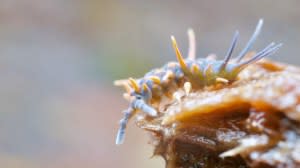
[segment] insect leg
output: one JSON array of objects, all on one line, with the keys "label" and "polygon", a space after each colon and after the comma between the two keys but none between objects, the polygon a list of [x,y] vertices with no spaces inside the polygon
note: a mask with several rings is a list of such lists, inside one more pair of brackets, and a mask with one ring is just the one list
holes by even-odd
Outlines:
[{"label": "insect leg", "polygon": [[153,108],[145,103],[145,101],[141,99],[135,99],[131,104],[132,108],[137,109],[138,109],[153,117],[157,116],[157,111]]},{"label": "insect leg", "polygon": [[124,111],[124,117],[120,120],[119,125],[119,130],[118,130],[116,139],[115,143],[118,145],[122,144],[124,142],[125,136],[125,131],[128,121],[133,115],[135,111],[133,108],[129,107],[128,109]]},{"label": "insect leg", "polygon": [[243,50],[240,53],[237,57],[237,62],[240,62],[246,54],[250,49],[258,36],[260,33],[261,29],[263,25],[263,19],[260,19],[253,34]]}]

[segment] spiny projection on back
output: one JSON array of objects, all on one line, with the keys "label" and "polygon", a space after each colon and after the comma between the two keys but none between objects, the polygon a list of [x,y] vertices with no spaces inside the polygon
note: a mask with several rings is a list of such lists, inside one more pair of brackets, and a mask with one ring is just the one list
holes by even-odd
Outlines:
[{"label": "spiny projection on back", "polygon": [[275,53],[283,44],[276,44],[273,42],[263,49],[247,60],[243,60],[253,45],[261,30],[264,21],[260,19],[252,36],[244,48],[235,59],[231,59],[233,51],[237,43],[239,32],[236,30],[229,48],[223,60],[205,59],[196,59],[196,55],[195,51],[196,47],[195,42],[195,36],[193,30],[189,29],[188,31],[189,43],[189,48],[188,57],[184,59],[178,47],[174,36],[171,36],[173,47],[175,51],[178,62],[170,62],[160,68],[152,70],[146,74],[143,78],[136,79],[130,78],[127,80],[119,80],[115,81],[115,85],[124,87],[128,91],[124,94],[124,98],[129,101],[129,107],[124,112],[124,117],[120,120],[118,133],[116,139],[116,144],[123,144],[125,136],[125,131],[128,121],[139,111],[143,112],[150,117],[156,117],[159,113],[157,109],[152,105],[156,102],[159,102],[164,97],[170,98],[174,97],[177,90],[183,88],[187,93],[192,89],[200,89],[206,86],[214,85],[218,83],[229,84],[236,80],[239,73],[249,65],[258,61],[265,57]]}]

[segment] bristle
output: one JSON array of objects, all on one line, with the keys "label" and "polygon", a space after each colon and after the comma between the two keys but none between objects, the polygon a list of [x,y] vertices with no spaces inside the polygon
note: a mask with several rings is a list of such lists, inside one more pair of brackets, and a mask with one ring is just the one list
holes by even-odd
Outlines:
[{"label": "bristle", "polygon": [[259,56],[254,56],[257,57],[256,59],[252,61],[252,63],[257,61],[263,58],[273,54],[284,44],[281,44],[283,43],[278,44],[275,46],[269,49]]},{"label": "bristle", "polygon": [[236,31],[232,40],[232,42],[229,48],[225,57],[221,66],[221,70],[225,70],[226,68],[226,66],[230,59],[232,55],[234,49],[236,45],[238,39],[239,33],[240,32]]},{"label": "bristle", "polygon": [[131,78],[129,78],[129,81],[132,86],[136,92],[139,92],[140,90],[138,85],[135,79]]},{"label": "bristle", "polygon": [[196,75],[202,75],[199,68],[197,64],[193,64],[191,68],[191,72]]},{"label": "bristle", "polygon": [[183,58],[179,49],[178,48],[176,40],[174,36],[171,36],[172,44],[176,54],[177,59],[181,67],[184,71],[187,71],[187,66]]},{"label": "bristle", "polygon": [[144,83],[143,86],[143,90],[148,91],[149,90],[147,85]]},{"label": "bristle", "polygon": [[185,82],[184,85],[184,90],[186,95],[188,95],[190,92],[192,88],[192,86],[190,82]]},{"label": "bristle", "polygon": [[247,61],[243,62],[245,63],[248,62],[249,63],[253,61],[259,57],[259,56],[263,54],[269,50],[273,47],[274,47],[275,43],[273,42],[271,43],[266,47],[259,52],[255,54],[252,58]]},{"label": "bristle", "polygon": [[159,77],[155,76],[150,76],[152,77],[148,77],[156,84],[160,84],[160,82],[161,82]]},{"label": "bristle", "polygon": [[230,83],[229,82],[227,79],[218,77],[216,78],[216,82],[226,84]]},{"label": "bristle", "polygon": [[187,58],[191,60],[195,60],[196,56],[196,45],[195,34],[193,30],[194,29],[189,28],[188,31],[189,47],[188,57]]},{"label": "bristle", "polygon": [[209,77],[212,73],[213,72],[212,68],[212,64],[208,64],[205,70],[204,69],[205,77]]},{"label": "bristle", "polygon": [[257,38],[261,31],[261,29],[263,25],[263,19],[260,19],[253,34],[248,42],[245,47],[238,56],[237,58],[237,62],[239,62],[243,59],[246,54],[251,48],[253,45],[253,44]]},{"label": "bristle", "polygon": [[239,64],[238,66],[242,67],[248,65],[257,61],[267,56],[274,54],[282,45],[282,43],[275,45],[275,43],[272,43],[270,44],[261,51],[254,56],[250,59],[246,61]]},{"label": "bristle", "polygon": [[204,71],[201,70],[198,64],[192,64],[191,69],[191,74],[197,78],[192,79],[197,81],[193,81],[196,82],[197,84],[197,82],[201,83],[204,79],[205,81],[205,76]]}]

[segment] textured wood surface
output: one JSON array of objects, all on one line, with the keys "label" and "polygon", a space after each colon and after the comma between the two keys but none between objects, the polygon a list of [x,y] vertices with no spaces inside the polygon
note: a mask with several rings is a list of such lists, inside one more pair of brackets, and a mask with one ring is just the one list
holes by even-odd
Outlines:
[{"label": "textured wood surface", "polygon": [[296,67],[265,60],[248,67],[239,75],[239,79],[233,83],[226,85],[217,85],[194,91],[178,100],[162,100],[159,105],[162,115],[156,118],[148,118],[141,115],[136,122],[138,126],[152,133],[152,138],[150,142],[155,146],[155,155],[161,155],[166,161],[167,168],[181,167],[185,168],[224,167],[300,167],[300,70]]}]

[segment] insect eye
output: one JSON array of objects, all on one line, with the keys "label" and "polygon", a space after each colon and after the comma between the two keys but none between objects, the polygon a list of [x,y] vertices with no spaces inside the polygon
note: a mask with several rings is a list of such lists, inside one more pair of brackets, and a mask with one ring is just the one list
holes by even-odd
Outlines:
[{"label": "insect eye", "polygon": [[142,96],[141,95],[136,95],[136,99],[140,99],[138,100],[142,99]]}]

